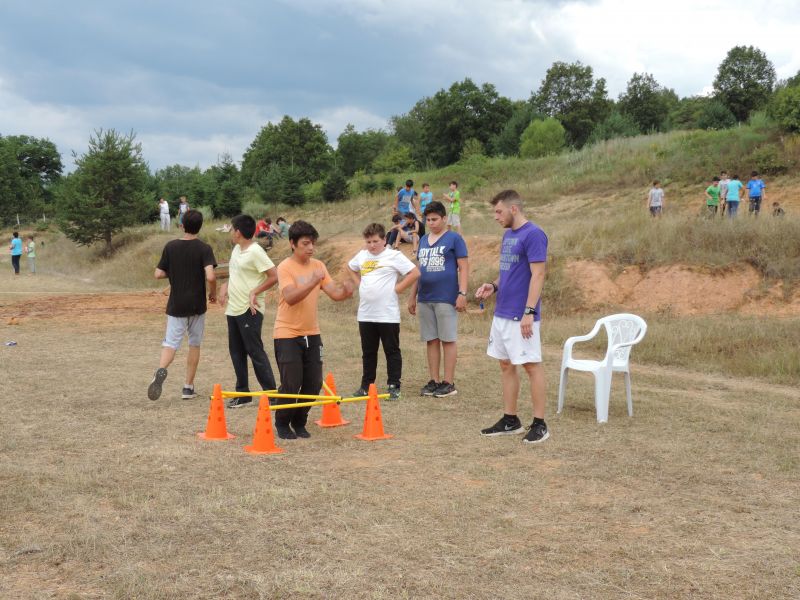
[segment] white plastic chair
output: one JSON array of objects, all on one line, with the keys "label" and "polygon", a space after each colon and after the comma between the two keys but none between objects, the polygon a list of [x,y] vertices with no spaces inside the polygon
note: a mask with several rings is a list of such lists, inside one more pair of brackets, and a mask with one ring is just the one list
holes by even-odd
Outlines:
[{"label": "white plastic chair", "polygon": [[[613,372],[621,372],[625,374],[628,414],[633,415],[629,366],[629,358],[632,347],[643,339],[647,329],[647,323],[640,317],[633,314],[616,314],[600,318],[588,335],[571,337],[566,341],[563,352],[558,400],[558,413],[562,412],[569,369],[592,372],[595,378],[595,403],[598,423],[608,422],[609,399]],[[598,333],[601,326],[605,326],[608,339],[607,353],[602,361],[576,359],[572,357],[572,348],[575,343],[593,339]]]}]

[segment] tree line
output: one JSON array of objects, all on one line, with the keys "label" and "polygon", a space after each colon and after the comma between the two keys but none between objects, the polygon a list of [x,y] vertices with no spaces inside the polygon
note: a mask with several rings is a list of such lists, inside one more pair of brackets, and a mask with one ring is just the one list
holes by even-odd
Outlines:
[{"label": "tree line", "polygon": [[334,201],[346,198],[357,179],[360,192],[395,189],[392,174],[443,167],[473,155],[534,158],[615,138],[680,129],[723,129],[747,120],[754,111],[766,110],[782,129],[800,132],[800,73],[785,81],[777,81],[774,66],[762,51],[752,46],[732,47],[718,67],[711,96],[680,97],[648,73],[634,73],[617,99],[609,98],[604,77],[596,77],[591,66],[580,63],[554,62],[528,100],[513,100],[499,94],[492,83],[475,84],[469,77],[416,102],[407,113],[391,117],[387,129],[359,131],[349,124],[339,136],[334,150],[321,126],[306,118],[283,117],[279,122],[265,124],[245,151],[240,166],[227,154],[206,170],[174,165],[150,172],[134,133],[123,134],[113,130],[97,131],[91,136],[87,151],[75,157],[76,171],[64,176],[61,158],[53,142],[28,136],[0,136],[0,220],[3,225],[40,219],[43,214],[54,215],[67,235],[82,245],[104,240],[109,247],[112,234],[122,227],[155,218],[157,198],[164,197],[173,204],[180,195],[188,195],[193,206],[205,206],[218,217],[238,214],[244,201],[281,202],[296,206],[310,200]]}]

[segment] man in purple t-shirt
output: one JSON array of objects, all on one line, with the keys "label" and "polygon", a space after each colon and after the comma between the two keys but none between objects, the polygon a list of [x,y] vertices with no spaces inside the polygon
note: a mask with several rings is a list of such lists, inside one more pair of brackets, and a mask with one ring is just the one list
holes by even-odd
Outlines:
[{"label": "man in purple t-shirt", "polygon": [[475,294],[478,299],[486,299],[496,292],[497,298],[487,351],[488,355],[500,361],[504,407],[504,415],[496,424],[480,431],[483,436],[513,435],[525,432],[517,413],[517,406],[520,383],[517,365],[522,365],[529,377],[534,419],[523,441],[534,444],[548,440],[549,434],[544,418],[545,408],[545,381],[540,340],[541,294],[544,281],[548,239],[543,231],[525,218],[521,198],[515,190],[504,190],[492,199],[495,220],[506,229],[501,248],[499,277],[495,281],[481,285]]}]

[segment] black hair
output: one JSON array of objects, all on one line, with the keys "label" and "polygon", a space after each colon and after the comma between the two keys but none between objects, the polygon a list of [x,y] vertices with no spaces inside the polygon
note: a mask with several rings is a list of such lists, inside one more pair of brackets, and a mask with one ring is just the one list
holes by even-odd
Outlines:
[{"label": "black hair", "polygon": [[423,189],[424,187],[428,187],[431,185],[428,183],[423,183],[422,185]]},{"label": "black hair", "polygon": [[756,177],[760,174],[756,171],[752,171],[751,173],[751,177]]},{"label": "black hair", "polygon": [[399,214],[394,214],[391,219],[393,223],[398,223],[402,220],[402,216]]},{"label": "black hair", "polygon": [[13,231],[12,235],[14,238],[18,238],[19,236],[19,235],[18,231]]},{"label": "black hair", "polygon": [[297,220],[289,227],[288,235],[290,242],[297,244],[302,237],[310,237],[315,243],[319,237],[317,230],[309,223],[302,220]]},{"label": "black hair", "polygon": [[450,182],[450,185],[456,185],[454,186],[458,187],[458,182],[454,180]]},{"label": "black hair", "polygon": [[182,221],[185,233],[196,235],[201,229],[203,222],[203,214],[199,211],[190,208],[185,214]]},{"label": "black hair", "polygon": [[410,212],[407,212],[403,215],[407,218],[412,218],[416,221],[416,217],[415,213],[408,211]]},{"label": "black hair", "polygon": [[284,221],[285,223],[286,219],[284,218],[285,217],[279,216],[276,221],[276,223],[281,223],[279,222]]},{"label": "black hair", "polygon": [[426,207],[424,211],[424,216],[431,214],[439,214],[443,219],[446,215],[446,210],[444,206],[441,202],[437,201],[431,201]]},{"label": "black hair", "polygon": [[409,187],[413,187],[414,181],[410,179],[408,179],[405,183],[406,186]]},{"label": "black hair", "polygon": [[255,233],[256,223],[252,216],[241,214],[231,218],[231,227],[240,232],[245,239],[251,240]]},{"label": "black hair", "polygon": [[717,182],[721,181],[719,177],[718,176],[714,176],[712,180],[713,182]]}]

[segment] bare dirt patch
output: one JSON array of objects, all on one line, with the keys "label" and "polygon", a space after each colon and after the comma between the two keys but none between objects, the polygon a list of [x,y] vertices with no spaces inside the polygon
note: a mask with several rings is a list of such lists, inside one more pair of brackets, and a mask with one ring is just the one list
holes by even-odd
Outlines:
[{"label": "bare dirt patch", "polygon": [[787,316],[800,315],[800,291],[795,291],[789,300],[785,300],[782,283],[768,285],[753,267],[746,265],[714,270],[697,266],[673,265],[658,267],[645,271],[636,266],[627,267],[618,272],[608,264],[584,260],[571,260],[567,266],[567,274],[581,289],[586,307],[606,305],[623,305],[629,310],[651,312],[668,311],[678,315],[697,315],[733,311],[756,315]]}]

